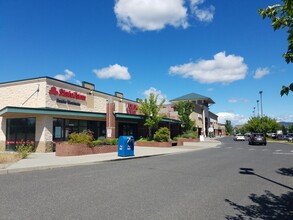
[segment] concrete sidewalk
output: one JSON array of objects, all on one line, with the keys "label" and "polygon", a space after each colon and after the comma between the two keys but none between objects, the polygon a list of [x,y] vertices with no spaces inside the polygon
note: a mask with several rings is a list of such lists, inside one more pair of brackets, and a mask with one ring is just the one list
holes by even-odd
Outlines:
[{"label": "concrete sidewalk", "polygon": [[64,167],[80,165],[92,164],[97,163],[108,161],[131,159],[162,155],[169,154],[181,153],[210,148],[215,147],[221,143],[220,141],[213,139],[208,138],[202,142],[185,143],[184,146],[178,146],[169,148],[149,147],[141,147],[135,146],[134,151],[135,156],[127,157],[119,157],[117,152],[111,153],[95,154],[78,156],[58,157],[53,153],[33,153],[26,158],[21,160],[6,167],[0,167],[0,174],[5,174],[21,172],[37,170],[51,169],[60,167]]}]

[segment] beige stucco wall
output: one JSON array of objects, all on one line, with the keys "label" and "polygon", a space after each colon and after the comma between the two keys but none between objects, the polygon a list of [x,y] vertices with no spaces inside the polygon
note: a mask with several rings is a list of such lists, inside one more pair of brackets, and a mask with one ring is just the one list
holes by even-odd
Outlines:
[{"label": "beige stucco wall", "polygon": [[0,92],[1,96],[0,103],[0,109],[1,109],[7,106],[28,107],[36,108],[37,107],[45,107],[45,94],[46,82],[43,80],[31,80],[33,81],[25,82],[16,82],[5,84],[0,84]]},{"label": "beige stucco wall", "polygon": [[52,147],[53,131],[53,117],[51,116],[37,116],[36,119],[36,129],[35,140],[37,141],[36,144],[36,152],[47,152],[52,151]]}]

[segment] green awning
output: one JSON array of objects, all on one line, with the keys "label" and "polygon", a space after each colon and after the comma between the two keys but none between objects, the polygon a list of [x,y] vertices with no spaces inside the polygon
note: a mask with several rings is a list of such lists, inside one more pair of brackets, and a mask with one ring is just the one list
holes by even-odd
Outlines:
[{"label": "green awning", "polygon": [[[137,120],[145,120],[145,116],[143,115],[135,115],[131,114],[119,113],[115,113],[115,117],[118,119],[122,119]],[[178,124],[181,123],[180,120],[177,120],[168,118],[164,118],[160,121],[170,123],[174,123]]]},{"label": "green awning", "polygon": [[64,116],[68,116],[87,117],[101,118],[105,119],[107,114],[103,113],[88,112],[80,111],[64,110],[48,108],[35,108],[17,107],[13,107],[9,106],[0,110],[0,116],[4,116],[8,114],[21,114],[40,115],[47,115]]}]

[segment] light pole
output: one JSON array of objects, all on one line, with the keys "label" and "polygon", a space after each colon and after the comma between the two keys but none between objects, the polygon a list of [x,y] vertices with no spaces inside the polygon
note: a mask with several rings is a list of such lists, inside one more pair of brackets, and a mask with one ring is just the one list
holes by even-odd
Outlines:
[{"label": "light pole", "polygon": [[259,91],[260,97],[260,101],[261,113],[261,117],[263,117],[263,113],[262,102],[262,95],[263,91]]},{"label": "light pole", "polygon": [[259,118],[259,100],[257,100],[257,115]]},{"label": "light pole", "polygon": [[255,117],[255,107],[253,107],[253,117]]}]

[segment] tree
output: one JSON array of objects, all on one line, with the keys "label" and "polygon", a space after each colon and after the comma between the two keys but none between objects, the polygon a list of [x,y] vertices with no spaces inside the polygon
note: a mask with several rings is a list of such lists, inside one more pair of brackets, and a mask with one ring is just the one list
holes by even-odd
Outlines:
[{"label": "tree", "polygon": [[269,133],[275,133],[279,130],[281,130],[281,126],[280,125],[276,120],[271,118],[267,116],[263,116],[265,117],[251,117],[248,121],[244,126],[245,131],[248,132],[252,132]]},{"label": "tree", "polygon": [[226,127],[226,133],[230,135],[233,133],[233,128],[230,120],[226,120],[225,129]]},{"label": "tree", "polygon": [[288,128],[288,133],[293,133],[293,124],[291,124]]},{"label": "tree", "polygon": [[181,101],[177,103],[176,102],[175,107],[178,112],[178,114],[182,124],[182,126],[185,132],[191,131],[194,126],[194,122],[190,119],[190,115],[193,111],[194,107],[193,103],[188,101]]},{"label": "tree", "polygon": [[165,101],[165,99],[163,99],[157,106],[158,96],[157,94],[155,97],[155,94],[151,93],[148,100],[146,97],[143,101],[141,100],[137,101],[141,104],[140,105],[138,108],[138,110],[142,112],[145,116],[146,118],[145,123],[144,125],[148,127],[149,131],[149,138],[153,138],[152,135],[154,131],[158,129],[158,125],[161,120],[163,117],[158,115],[159,111],[162,107]]},{"label": "tree", "polygon": [[[278,4],[272,6],[268,6],[267,8],[258,10],[259,14],[265,19],[267,16],[270,20],[271,19],[274,30],[277,30],[281,28],[287,28],[288,38],[288,47],[287,52],[282,55],[287,63],[293,62],[293,9],[293,4],[292,0],[281,0],[285,3],[282,4],[284,5]],[[293,91],[293,83],[292,83],[288,86],[282,86],[282,89],[280,93],[282,97],[284,94],[288,95],[289,91]]]}]

